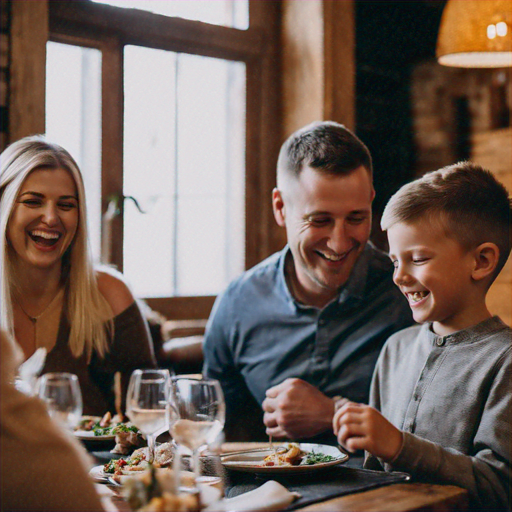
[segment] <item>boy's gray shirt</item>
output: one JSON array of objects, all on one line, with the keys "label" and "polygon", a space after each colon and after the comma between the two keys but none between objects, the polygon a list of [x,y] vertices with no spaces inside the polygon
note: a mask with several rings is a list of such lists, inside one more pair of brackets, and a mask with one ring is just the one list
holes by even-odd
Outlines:
[{"label": "boy's gray shirt", "polygon": [[[372,381],[370,403],[398,428],[404,431],[404,441],[402,449],[392,464],[383,464],[386,470],[408,471],[416,480],[455,485],[468,489],[472,507],[478,510],[510,510],[511,458],[511,404],[512,389],[511,372],[512,330],[496,316],[472,327],[443,337],[433,334],[430,325],[415,326],[396,333],[387,342],[380,355]],[[368,456],[364,467],[378,469],[380,462],[374,456]]]}]

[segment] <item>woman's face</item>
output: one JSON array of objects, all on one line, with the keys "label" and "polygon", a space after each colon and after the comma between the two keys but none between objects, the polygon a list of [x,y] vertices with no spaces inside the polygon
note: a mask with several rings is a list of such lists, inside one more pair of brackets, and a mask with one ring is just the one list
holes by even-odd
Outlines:
[{"label": "woman's face", "polygon": [[62,257],[74,239],[79,220],[79,209],[77,189],[74,180],[69,172],[62,168],[54,169],[40,168],[31,172],[25,180],[18,195],[7,226],[7,238],[18,258],[19,262],[36,268],[45,269],[60,266]]}]

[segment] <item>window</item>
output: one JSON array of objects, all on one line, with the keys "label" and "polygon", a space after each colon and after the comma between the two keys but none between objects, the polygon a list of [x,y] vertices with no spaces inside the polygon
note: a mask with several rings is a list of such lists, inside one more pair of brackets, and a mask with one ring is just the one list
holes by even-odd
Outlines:
[{"label": "window", "polygon": [[[46,122],[48,135],[70,150],[82,169],[86,183],[91,237],[96,259],[111,262],[124,272],[136,295],[147,299],[152,306],[173,318],[205,318],[215,298],[234,277],[272,252],[270,193],[273,185],[279,136],[277,131],[276,86],[277,61],[271,35],[277,14],[274,3],[224,0],[209,3],[209,9],[198,9],[202,1],[143,2],[148,11],[158,4],[176,9],[171,12],[143,12],[136,2],[95,2],[75,0],[70,2],[50,1],[50,40],[47,46]],[[195,21],[168,16],[194,17],[199,12],[210,17]],[[251,25],[247,26],[247,5],[251,5]],[[138,9],[122,8],[121,3]]]},{"label": "window", "polygon": [[248,29],[248,0],[174,0],[170,1],[154,0],[93,0],[96,2],[126,8],[135,8],[167,16],[179,17],[187,19],[200,21],[212,24],[243,29]]},{"label": "window", "polygon": [[87,207],[89,235],[95,260],[100,261],[101,217],[101,52],[94,49],[49,42],[47,46],[46,79],[46,134],[50,140],[57,141],[70,152],[77,162],[82,172],[87,195]]}]

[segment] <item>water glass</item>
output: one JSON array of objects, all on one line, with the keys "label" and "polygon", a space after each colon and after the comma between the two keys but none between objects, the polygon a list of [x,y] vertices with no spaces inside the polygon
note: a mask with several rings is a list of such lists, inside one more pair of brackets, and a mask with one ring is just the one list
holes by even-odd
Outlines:
[{"label": "water glass", "polygon": [[177,377],[171,378],[169,401],[167,410],[169,427],[169,431],[178,447],[177,461],[184,447],[193,453],[193,467],[197,484],[201,474],[199,462],[199,451],[201,447],[214,443],[223,430],[225,419],[225,403],[220,383],[216,380],[210,379],[183,377]]},{"label": "water glass", "polygon": [[147,437],[148,443],[148,462],[154,462],[156,439],[157,437],[168,429],[166,410],[169,387],[170,374],[168,370],[164,369],[158,370],[139,370],[134,371],[131,376],[127,394],[126,407],[126,411],[127,415],[135,426]]},{"label": "water glass", "polygon": [[74,374],[62,372],[44,374],[39,379],[37,387],[37,394],[41,400],[45,402],[47,409],[51,418],[67,429],[72,430],[76,427],[81,419],[83,409],[82,398],[78,377]]}]

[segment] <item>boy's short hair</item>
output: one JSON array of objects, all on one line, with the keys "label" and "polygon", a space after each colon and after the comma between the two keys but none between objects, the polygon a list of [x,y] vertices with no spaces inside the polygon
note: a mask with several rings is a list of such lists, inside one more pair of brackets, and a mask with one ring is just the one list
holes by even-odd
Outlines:
[{"label": "boy's short hair", "polygon": [[467,251],[483,243],[488,242],[494,243],[498,246],[500,254],[494,277],[498,274],[506,262],[511,250],[511,200],[505,187],[495,178],[491,172],[472,162],[464,161],[426,174],[422,177],[405,185],[392,196],[385,208],[381,222],[382,229],[386,230],[396,223],[411,223],[421,218],[432,217],[441,220],[449,237],[455,238]]}]

